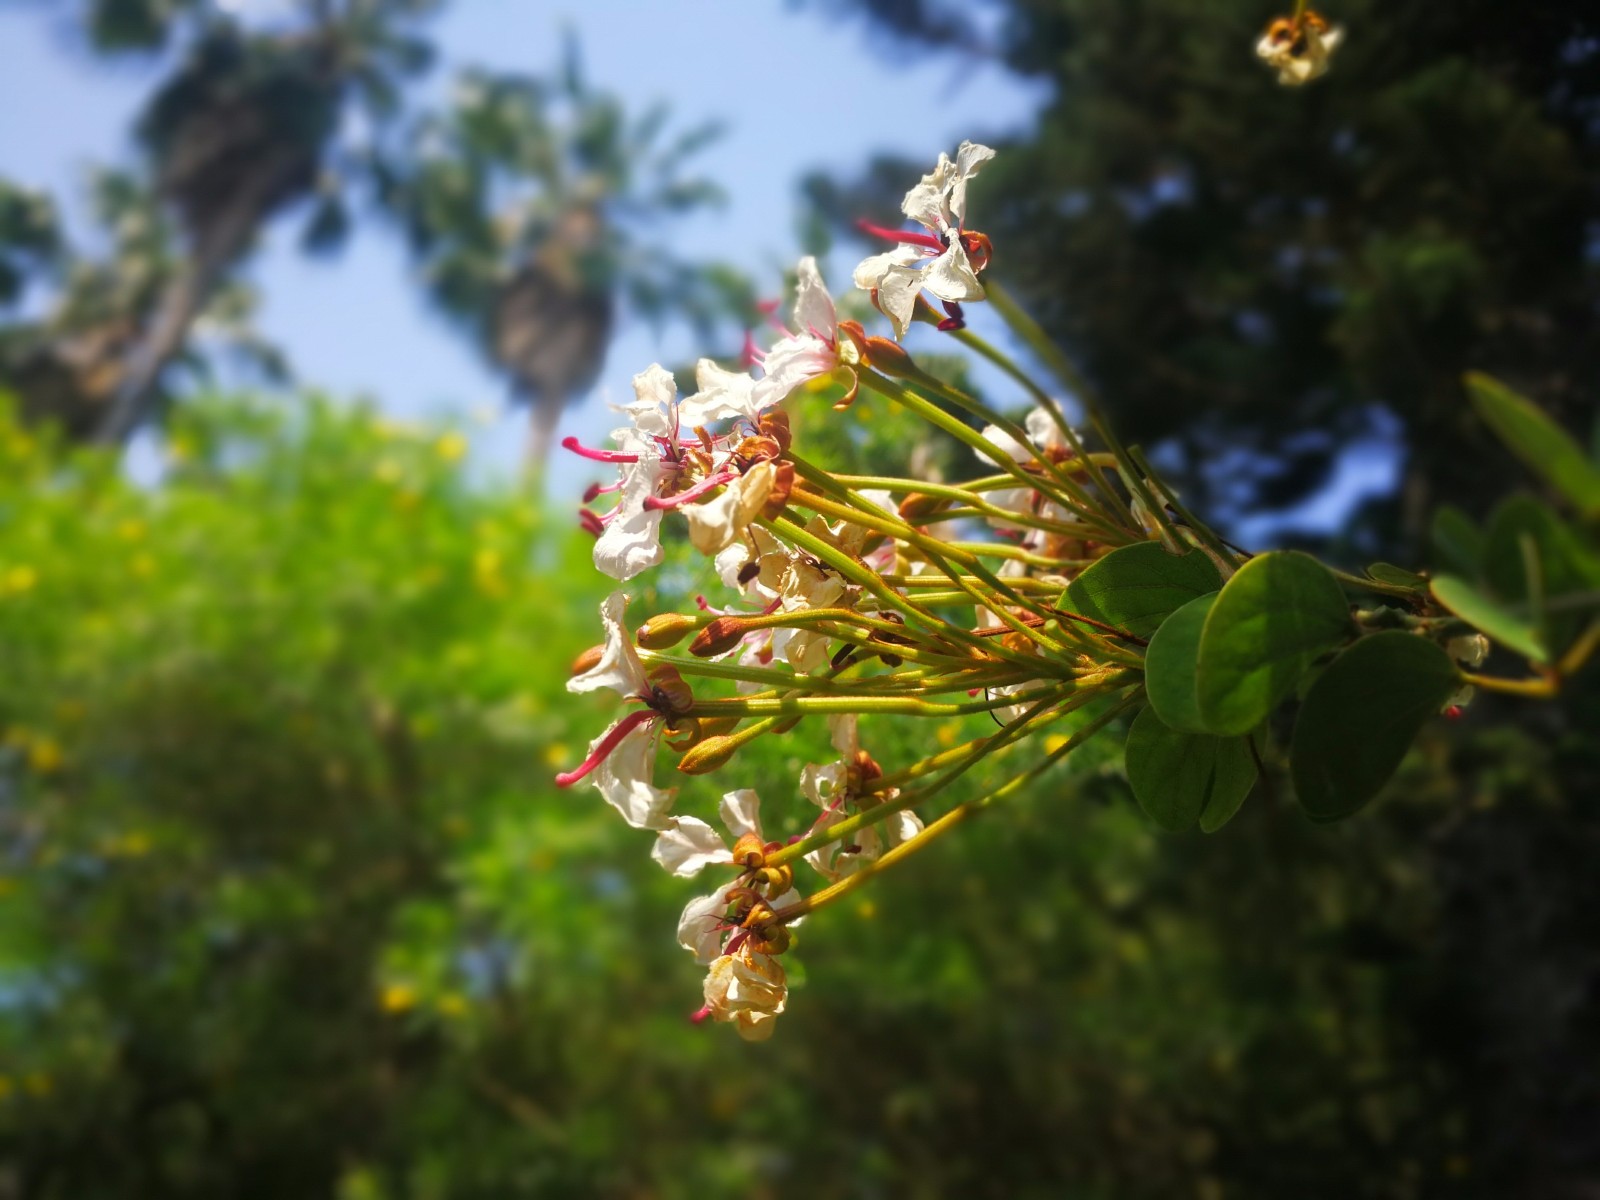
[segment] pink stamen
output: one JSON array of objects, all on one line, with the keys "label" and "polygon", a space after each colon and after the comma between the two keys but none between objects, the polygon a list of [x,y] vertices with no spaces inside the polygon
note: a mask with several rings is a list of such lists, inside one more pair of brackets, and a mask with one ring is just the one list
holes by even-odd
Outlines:
[{"label": "pink stamen", "polygon": [[741,366],[750,369],[761,364],[765,356],[764,352],[760,349],[755,340],[752,331],[747,330],[745,336],[740,358]]},{"label": "pink stamen", "polygon": [[947,248],[941,239],[931,234],[907,231],[893,230],[859,219],[856,223],[858,229],[869,235],[893,241],[915,245],[941,253]]},{"label": "pink stamen", "polygon": [[647,510],[663,510],[680,507],[693,501],[738,477],[736,472],[722,472],[707,478],[700,483],[681,493],[665,499],[652,495],[645,498],[642,506]]},{"label": "pink stamen", "polygon": [[604,533],[605,523],[596,513],[588,508],[580,509],[578,520],[581,528],[597,538]]},{"label": "pink stamen", "polygon": [[593,503],[600,495],[612,493],[622,490],[623,484],[619,483],[603,486],[597,482],[589,486],[582,495],[583,504]]},{"label": "pink stamen", "polygon": [[630,713],[615,724],[594,748],[584,762],[572,771],[559,774],[554,779],[558,787],[566,788],[580,781],[598,767],[616,748],[623,739],[641,724],[654,718],[657,714],[647,709]]},{"label": "pink stamen", "polygon": [[635,463],[639,461],[639,456],[635,454],[627,454],[615,451],[607,451],[583,446],[575,436],[569,436],[560,443],[564,448],[582,457],[596,461],[615,463]]},{"label": "pink stamen", "polygon": [[690,1015],[689,1019],[693,1024],[698,1025],[702,1023],[711,1016],[711,1009],[708,1004]]}]

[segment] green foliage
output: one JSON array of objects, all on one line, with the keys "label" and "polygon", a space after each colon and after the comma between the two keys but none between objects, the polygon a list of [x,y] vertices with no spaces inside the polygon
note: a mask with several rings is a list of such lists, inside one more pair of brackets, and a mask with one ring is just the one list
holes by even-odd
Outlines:
[{"label": "green foliage", "polygon": [[1119,548],[1103,556],[1075,577],[1065,590],[1062,607],[1143,638],[1154,632],[1170,614],[1200,596],[1216,591],[1223,582],[1211,558],[1196,549],[1182,555],[1172,554],[1156,542],[1143,542]]},{"label": "green foliage", "polygon": [[1218,594],[1212,593],[1190,601],[1168,617],[1152,637],[1145,656],[1146,690],[1149,703],[1164,724],[1177,731],[1196,734],[1207,732],[1199,710],[1196,680],[1201,640],[1207,618]]},{"label": "green foliage", "polygon": [[1467,376],[1467,385],[1475,409],[1501,439],[1536,475],[1549,482],[1586,520],[1600,519],[1600,469],[1586,457],[1579,445],[1536,406],[1488,376],[1475,373]]},{"label": "green foliage", "polygon": [[1198,649],[1196,673],[1197,712],[1207,731],[1222,735],[1243,735],[1256,726],[1295,688],[1314,658],[1350,638],[1351,626],[1347,602],[1332,575],[1314,559],[1297,551],[1262,554],[1245,563],[1224,587],[1207,614]]},{"label": "green foliage", "polygon": [[1225,738],[1177,731],[1164,724],[1153,707],[1146,707],[1135,719],[1128,734],[1125,751],[1128,782],[1142,809],[1164,830],[1183,833],[1198,822],[1205,833],[1215,832],[1234,816],[1256,781],[1257,769],[1246,737]]},{"label": "green foliage", "polygon": [[1360,640],[1339,655],[1313,682],[1297,716],[1290,758],[1297,799],[1313,820],[1330,821],[1350,816],[1366,805],[1390,779],[1426,721],[1437,714],[1460,685],[1458,671],[1448,654],[1435,644],[1405,631],[1382,631]]}]

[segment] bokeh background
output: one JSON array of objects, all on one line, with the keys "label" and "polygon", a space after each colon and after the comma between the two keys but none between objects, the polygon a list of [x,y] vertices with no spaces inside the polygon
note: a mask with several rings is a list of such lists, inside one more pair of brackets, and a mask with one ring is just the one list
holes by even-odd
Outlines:
[{"label": "bokeh background", "polygon": [[[6,0],[0,7],[0,1197],[1109,1197],[1600,1197],[1600,701],[1592,681],[1539,708],[1479,697],[1462,721],[1431,729],[1381,803],[1337,828],[1311,828],[1270,779],[1220,835],[1160,836],[1131,802],[1114,748],[1100,749],[804,929],[778,1035],[761,1046],[689,1022],[700,978],[671,935],[688,894],[591,792],[551,786],[607,716],[563,691],[604,591],[573,513],[592,472],[546,448],[569,432],[597,441],[637,369],[735,354],[800,252],[818,252],[837,290],[865,247],[851,221],[891,221],[906,184],[964,136],[1002,148],[973,191],[972,221],[995,239],[995,265],[1102,385],[1117,420],[1225,530],[1254,546],[1307,545],[1341,565],[1430,562],[1429,521],[1442,504],[1476,515],[1529,481],[1469,415],[1461,372],[1492,371],[1592,438],[1600,362],[1600,24],[1587,3],[1329,4],[1348,36],[1326,81],[1288,92],[1252,60],[1254,36],[1278,12],[1257,0],[805,0],[590,0]],[[950,452],[867,400],[844,416],[796,411],[798,430],[838,466],[882,472]],[[740,778],[787,779],[826,751],[799,732],[745,752]],[[871,747],[888,764],[925,751],[927,731],[882,728]],[[675,604],[706,585],[685,559],[640,600]],[[970,382],[1002,407],[1018,400],[981,371]],[[691,804],[715,796],[722,779],[690,781]]]}]

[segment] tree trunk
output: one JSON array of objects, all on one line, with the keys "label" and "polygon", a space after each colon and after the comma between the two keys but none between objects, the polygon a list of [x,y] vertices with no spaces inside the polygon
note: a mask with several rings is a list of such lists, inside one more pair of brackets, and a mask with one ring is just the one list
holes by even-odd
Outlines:
[{"label": "tree trunk", "polygon": [[525,444],[522,471],[523,484],[531,494],[542,493],[546,469],[562,410],[560,403],[549,403],[547,398],[530,402],[528,436]]}]

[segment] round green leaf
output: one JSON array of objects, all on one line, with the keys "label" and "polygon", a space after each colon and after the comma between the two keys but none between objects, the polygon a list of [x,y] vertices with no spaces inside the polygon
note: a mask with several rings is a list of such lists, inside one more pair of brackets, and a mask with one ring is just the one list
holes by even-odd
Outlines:
[{"label": "round green leaf", "polygon": [[1149,637],[1171,613],[1196,597],[1217,590],[1221,585],[1220,574],[1211,559],[1199,550],[1176,556],[1154,542],[1143,542],[1113,550],[1084,570],[1066,589],[1062,607],[1140,637]]},{"label": "round green leaf", "polygon": [[1479,574],[1483,552],[1483,535],[1471,519],[1461,510],[1446,504],[1437,510],[1432,521],[1431,536],[1437,564],[1448,571],[1465,577],[1474,578]]},{"label": "round green leaf", "polygon": [[1144,708],[1132,724],[1125,747],[1125,766],[1131,789],[1143,810],[1164,830],[1183,833],[1199,821],[1208,833],[1221,827],[1239,808],[1256,779],[1256,766],[1245,738],[1225,738],[1177,732],[1165,725],[1151,707]]},{"label": "round green leaf", "polygon": [[1170,615],[1151,638],[1145,657],[1145,686],[1150,706],[1167,726],[1180,732],[1203,733],[1205,728],[1200,718],[1196,690],[1196,677],[1200,640],[1206,618],[1218,593],[1214,592],[1196,598]]},{"label": "round green leaf", "polygon": [[1306,668],[1318,655],[1341,644],[1352,632],[1347,601],[1332,574],[1312,557],[1296,550],[1266,553],[1249,560],[1223,588],[1205,620],[1199,648],[1196,694],[1200,723],[1214,735],[1241,735],[1255,728],[1296,685]]},{"label": "round green leaf", "polygon": [[1378,582],[1418,592],[1425,592],[1427,588],[1427,581],[1425,577],[1416,573],[1385,562],[1379,562],[1370,565],[1367,570],[1368,577]]},{"label": "round green leaf", "polygon": [[1441,710],[1460,683],[1456,665],[1439,645],[1405,631],[1385,631],[1361,639],[1336,658],[1312,685],[1298,714],[1290,752],[1291,771],[1300,804],[1314,821],[1333,821],[1355,813],[1374,797],[1394,773],[1422,725]]}]

